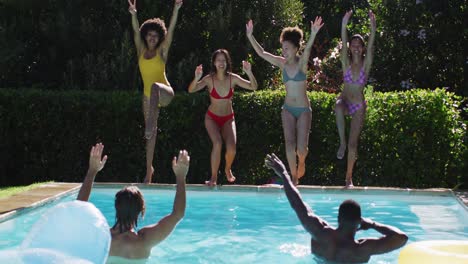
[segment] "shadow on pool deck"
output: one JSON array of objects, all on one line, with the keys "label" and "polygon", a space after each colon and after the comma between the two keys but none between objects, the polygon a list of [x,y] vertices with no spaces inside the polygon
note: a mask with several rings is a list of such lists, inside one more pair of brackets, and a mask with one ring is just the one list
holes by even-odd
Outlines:
[{"label": "shadow on pool deck", "polygon": [[[36,188],[7,197],[0,199],[0,222],[10,218],[22,211],[36,207],[79,190],[81,183],[65,183],[55,182],[41,185]],[[449,189],[413,189],[395,188],[373,187],[356,187],[352,189],[345,189],[340,186],[313,186],[299,185],[300,192],[317,191],[332,192],[336,191],[351,192],[369,192],[390,191],[403,192],[413,194],[423,194],[436,193],[450,195],[453,193],[459,200],[463,204],[468,208],[468,190],[462,191],[455,191],[453,192]],[[282,192],[282,187],[279,185],[219,185],[214,190],[246,191],[267,192]],[[143,184],[121,183],[95,183],[94,188],[120,188],[127,185],[135,185],[143,189],[147,189],[151,188],[158,189],[175,189],[175,184],[153,184],[147,185]],[[211,190],[207,186],[200,184],[187,184],[187,190]]]}]

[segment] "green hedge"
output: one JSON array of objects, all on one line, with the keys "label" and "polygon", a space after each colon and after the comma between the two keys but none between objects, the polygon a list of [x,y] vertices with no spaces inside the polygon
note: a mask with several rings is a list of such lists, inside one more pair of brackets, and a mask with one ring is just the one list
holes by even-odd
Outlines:
[{"label": "green hedge", "polygon": [[[101,140],[105,145],[109,160],[104,172],[98,176],[97,181],[137,182],[143,180],[145,172],[145,158],[141,104],[141,94],[134,92],[115,92],[19,90],[0,89],[0,185],[5,186],[50,180],[61,181],[81,181],[87,169],[88,152],[92,144]],[[377,93],[367,92],[368,112],[359,147],[359,158],[356,164],[354,182],[359,185],[412,187],[453,187],[462,182],[463,171],[467,166],[466,126],[462,121],[457,109],[460,98],[441,89],[433,90],[412,90],[405,92]],[[273,174],[263,166],[264,154],[275,152],[285,161],[284,140],[280,116],[280,110],[285,94],[281,91],[262,91],[251,93],[236,93],[234,100],[238,141],[237,154],[233,169],[240,184],[261,184],[266,182]],[[188,178],[188,183],[200,183],[209,178],[211,143],[204,127],[204,114],[209,103],[208,95],[204,93],[192,94],[179,93],[170,105],[161,111],[155,158],[156,182],[175,182],[170,163],[173,155],[181,148],[189,149],[191,156],[191,166]],[[335,155],[339,143],[333,110],[335,95],[311,91],[309,95],[312,103],[313,117],[306,174],[301,183],[319,185],[340,185],[344,184],[345,162],[336,160]],[[220,175],[220,182],[225,184],[224,173]]]}]

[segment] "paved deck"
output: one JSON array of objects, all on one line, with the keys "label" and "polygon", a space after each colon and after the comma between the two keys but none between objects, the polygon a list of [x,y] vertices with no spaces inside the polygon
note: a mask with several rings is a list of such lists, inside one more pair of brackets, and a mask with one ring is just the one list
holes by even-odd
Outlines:
[{"label": "paved deck", "polygon": [[0,198],[0,217],[5,214],[10,213],[23,209],[35,206],[54,197],[58,197],[68,192],[78,189],[81,185],[81,183],[48,183],[39,186],[36,188],[23,192],[4,198]]}]

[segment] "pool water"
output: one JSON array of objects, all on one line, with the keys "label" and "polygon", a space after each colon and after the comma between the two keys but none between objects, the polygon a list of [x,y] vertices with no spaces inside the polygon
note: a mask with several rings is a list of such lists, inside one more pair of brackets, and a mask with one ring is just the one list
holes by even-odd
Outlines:
[{"label": "pool water", "polygon": [[[307,263],[316,263],[321,262],[310,254],[310,236],[303,228],[283,192],[267,193],[259,192],[201,191],[188,191],[186,215],[171,236],[153,249],[148,263]],[[368,217],[382,223],[396,226],[408,234],[409,242],[428,240],[468,240],[468,212],[455,198],[448,196],[414,195],[394,192],[369,194],[350,192],[317,192],[303,192],[303,198],[315,212],[333,226],[337,226],[338,207],[343,200],[351,198],[360,203],[364,217]],[[45,208],[40,208],[0,224],[0,249],[13,248],[19,245],[39,216],[44,212]],[[175,192],[171,190],[143,189],[147,208],[145,218],[139,221],[139,227],[152,224],[171,211]],[[114,195],[118,189],[98,189],[93,190],[91,200],[103,213],[112,227],[114,223]],[[370,263],[396,263],[400,249],[387,254],[372,256]],[[375,230],[359,231],[356,238],[380,235]],[[76,194],[63,199],[63,201],[75,199]]]}]

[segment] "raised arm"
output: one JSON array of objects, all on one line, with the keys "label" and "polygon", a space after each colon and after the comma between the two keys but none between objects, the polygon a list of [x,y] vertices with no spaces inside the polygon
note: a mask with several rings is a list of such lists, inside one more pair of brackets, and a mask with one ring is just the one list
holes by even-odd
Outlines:
[{"label": "raised arm", "polygon": [[99,143],[91,148],[89,161],[89,165],[88,170],[76,200],[84,201],[88,201],[90,196],[95,177],[100,170],[104,167],[107,160],[107,154],[102,158],[102,154],[104,147],[103,143]]},{"label": "raised arm", "polygon": [[369,255],[376,254],[381,254],[389,252],[399,248],[406,244],[408,237],[406,234],[399,229],[395,227],[379,223],[366,218],[362,218],[360,230],[366,230],[371,228],[384,235],[383,237],[379,238],[375,238],[365,239],[363,246],[365,250]]},{"label": "raised arm", "polygon": [[189,168],[190,158],[186,150],[180,150],[177,160],[175,156],[172,162],[172,166],[176,179],[176,193],[172,212],[168,215],[164,217],[156,224],[148,226],[142,228],[139,232],[144,238],[145,246],[151,248],[165,239],[173,230],[179,221],[184,217],[186,205],[186,200],[185,179]]},{"label": "raised arm", "polygon": [[132,25],[134,42],[137,50],[137,53],[138,57],[140,56],[143,51],[144,47],[144,44],[141,39],[140,34],[139,27],[139,23],[137,17],[136,0],[133,0],[134,1],[132,4],[132,0],[130,0],[128,0],[129,5],[128,9],[131,15],[131,21]]},{"label": "raised arm", "polygon": [[197,92],[201,90],[207,86],[207,84],[206,80],[208,75],[204,78],[201,81],[200,79],[203,73],[203,70],[202,65],[198,65],[195,71],[195,75],[193,80],[190,84],[188,88],[188,92],[191,93]]},{"label": "raised arm", "polygon": [[326,222],[316,215],[313,212],[303,201],[298,190],[294,185],[283,163],[275,154],[271,154],[266,156],[265,164],[270,168],[274,170],[277,175],[283,179],[284,183],[284,189],[291,206],[295,211],[303,227],[310,233],[313,238],[319,238],[319,239],[325,235],[326,230],[329,226],[327,222]]},{"label": "raised arm", "polygon": [[365,70],[366,76],[369,76],[370,71],[373,59],[374,44],[376,32],[376,23],[375,14],[371,11],[369,11],[370,25],[371,31],[370,29],[370,34],[368,44],[365,61]]},{"label": "raised arm", "polygon": [[170,22],[168,30],[166,37],[164,41],[161,45],[162,51],[161,49],[162,54],[162,58],[166,63],[168,55],[168,54],[173,38],[175,28],[178,16],[178,12],[184,2],[181,0],[175,0],[174,5],[173,13]]},{"label": "raised arm", "polygon": [[350,63],[349,61],[348,54],[348,45],[347,26],[348,22],[353,12],[351,10],[346,12],[342,20],[341,33],[342,44],[341,55],[341,60],[342,64],[343,72],[347,69]]},{"label": "raised arm", "polygon": [[302,67],[303,72],[307,72],[307,63],[309,59],[311,51],[316,35],[320,29],[323,25],[321,17],[316,17],[314,22],[311,21],[311,34],[301,57],[300,64],[301,69]]},{"label": "raised arm", "polygon": [[238,75],[232,75],[236,78],[232,79],[234,80],[233,84],[243,88],[246,89],[255,91],[258,87],[258,85],[255,77],[252,72],[250,63],[246,61],[242,61],[243,65],[243,69],[245,73],[246,73],[249,79],[249,81],[244,79]]},{"label": "raised arm", "polygon": [[250,20],[249,21],[246,25],[246,33],[248,38],[250,42],[257,54],[265,60],[274,65],[278,67],[282,68],[283,63],[284,59],[282,57],[273,55],[273,54],[266,52],[256,40],[253,36],[253,22],[254,21]]}]

